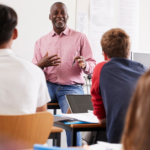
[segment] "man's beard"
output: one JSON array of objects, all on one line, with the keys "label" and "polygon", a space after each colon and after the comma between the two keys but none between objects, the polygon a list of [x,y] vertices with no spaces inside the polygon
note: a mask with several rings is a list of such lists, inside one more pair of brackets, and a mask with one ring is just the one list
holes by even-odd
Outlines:
[{"label": "man's beard", "polygon": [[59,22],[57,22],[59,21],[55,22],[55,26],[58,28],[62,28],[66,25],[65,24],[63,21]]}]

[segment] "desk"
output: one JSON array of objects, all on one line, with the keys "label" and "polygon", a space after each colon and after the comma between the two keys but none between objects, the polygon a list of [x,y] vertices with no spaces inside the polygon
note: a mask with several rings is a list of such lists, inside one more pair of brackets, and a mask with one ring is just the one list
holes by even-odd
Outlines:
[{"label": "desk", "polygon": [[72,135],[72,140],[71,138],[72,146],[76,146],[76,138],[77,138],[76,136],[78,131],[106,131],[106,125],[94,124],[70,124],[70,125],[62,123],[63,122],[54,122],[54,126],[62,128],[66,130],[67,130],[71,131]]}]

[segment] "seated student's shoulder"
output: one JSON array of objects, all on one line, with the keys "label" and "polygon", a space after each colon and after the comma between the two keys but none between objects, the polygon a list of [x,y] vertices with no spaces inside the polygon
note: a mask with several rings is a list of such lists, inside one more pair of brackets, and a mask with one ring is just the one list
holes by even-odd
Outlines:
[{"label": "seated student's shoulder", "polygon": [[133,61],[133,62],[137,67],[137,69],[142,70],[145,72],[149,69],[148,68],[142,64],[138,62]]},{"label": "seated student's shoulder", "polygon": [[99,78],[99,76],[103,67],[107,62],[105,61],[98,63],[95,67],[93,72],[92,79],[97,78]]},{"label": "seated student's shoulder", "polygon": [[106,61],[104,61],[99,63],[95,66],[94,71],[99,70],[101,70],[103,66],[108,62]]},{"label": "seated student's shoulder", "polygon": [[43,72],[39,67],[27,60],[18,56],[14,55],[14,60],[16,65],[15,65],[18,70],[18,71],[22,71],[22,74],[24,72],[28,72],[29,74],[33,74],[34,76],[34,74],[39,76],[43,76],[44,73]]}]

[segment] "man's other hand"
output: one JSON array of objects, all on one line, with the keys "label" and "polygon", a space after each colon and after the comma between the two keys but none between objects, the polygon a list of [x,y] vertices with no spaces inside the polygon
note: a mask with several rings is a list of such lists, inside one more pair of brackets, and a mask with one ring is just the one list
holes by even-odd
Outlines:
[{"label": "man's other hand", "polygon": [[82,56],[78,56],[73,59],[77,60],[77,62],[78,62],[80,67],[83,69],[87,68],[86,67],[86,62],[84,57]]},{"label": "man's other hand", "polygon": [[61,62],[60,58],[61,60],[60,56],[59,58],[57,54],[49,56],[48,55],[48,50],[46,54],[38,63],[37,66],[39,66],[43,71],[44,67],[54,66],[58,66]]}]

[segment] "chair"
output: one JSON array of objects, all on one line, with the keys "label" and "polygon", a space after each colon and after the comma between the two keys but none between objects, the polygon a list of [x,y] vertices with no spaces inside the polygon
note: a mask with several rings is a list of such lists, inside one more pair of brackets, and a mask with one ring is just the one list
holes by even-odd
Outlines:
[{"label": "chair", "polygon": [[32,148],[34,143],[42,144],[46,143],[51,131],[53,123],[53,116],[51,113],[47,112],[40,112],[38,113],[33,114],[17,115],[0,115],[0,133],[5,137],[7,137],[12,140],[24,142],[25,144],[23,148]]},{"label": "chair", "polygon": [[[63,130],[63,129],[56,127],[53,126],[52,129],[52,131],[48,139],[53,139],[53,146],[60,146],[61,144],[60,140],[61,138],[61,133]],[[55,116],[57,112],[55,111],[58,109],[60,109],[60,107],[58,103],[47,103],[47,109],[53,109],[54,111],[53,115],[54,114]]]},{"label": "chair", "polygon": [[53,139],[53,146],[57,146],[60,147],[61,145],[61,132],[63,132],[63,130],[64,129],[60,128],[53,126],[50,134],[49,139]]},{"label": "chair", "polygon": [[58,103],[47,103],[47,109],[54,109],[54,113],[52,114],[56,115],[56,110],[59,109],[60,109],[60,107]]}]

